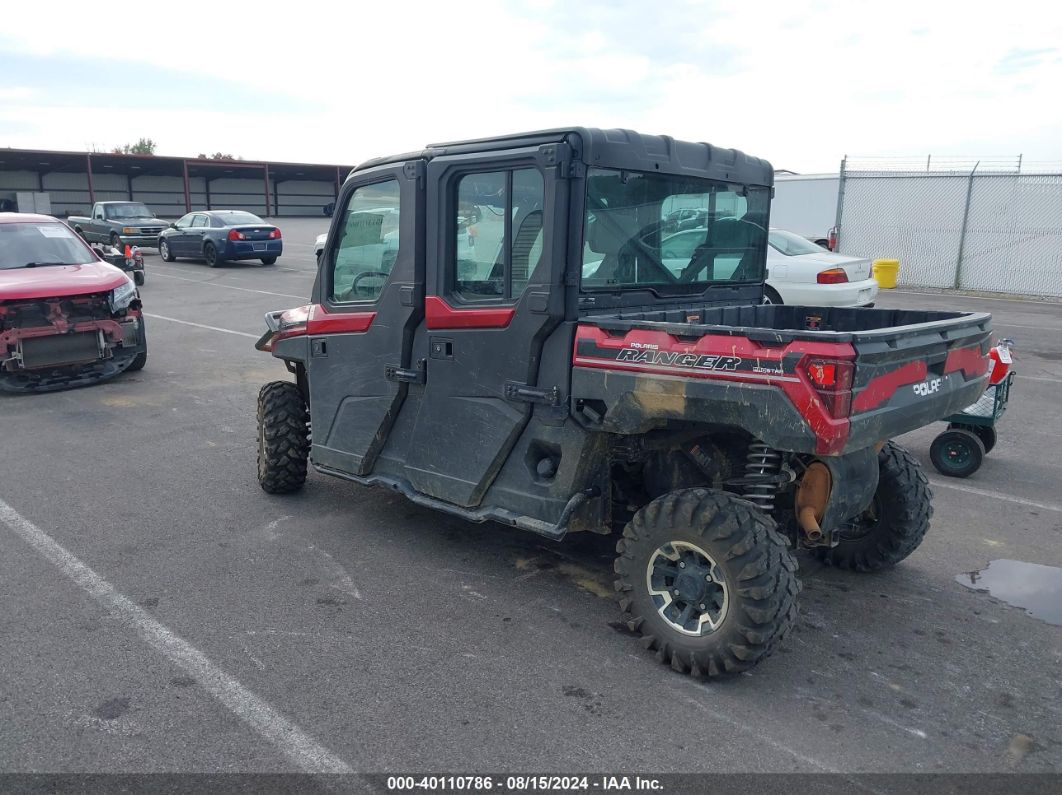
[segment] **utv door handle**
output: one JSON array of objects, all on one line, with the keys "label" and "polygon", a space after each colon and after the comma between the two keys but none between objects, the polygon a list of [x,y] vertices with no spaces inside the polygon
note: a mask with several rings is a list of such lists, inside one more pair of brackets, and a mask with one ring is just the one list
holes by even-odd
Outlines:
[{"label": "utv door handle", "polygon": [[385,376],[387,380],[398,382],[417,384],[424,384],[426,379],[424,360],[419,360],[417,368],[403,368],[396,366],[385,366]]}]

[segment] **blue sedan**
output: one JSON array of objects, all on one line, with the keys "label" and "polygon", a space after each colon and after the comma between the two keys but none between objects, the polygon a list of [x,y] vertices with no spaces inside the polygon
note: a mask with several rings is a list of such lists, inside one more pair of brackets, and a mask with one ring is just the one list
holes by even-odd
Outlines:
[{"label": "blue sedan", "polygon": [[161,232],[158,242],[160,257],[167,262],[172,262],[180,256],[205,260],[209,266],[216,267],[227,261],[258,259],[265,265],[273,265],[282,253],[283,245],[281,231],[253,214],[237,210],[211,210],[189,213]]}]

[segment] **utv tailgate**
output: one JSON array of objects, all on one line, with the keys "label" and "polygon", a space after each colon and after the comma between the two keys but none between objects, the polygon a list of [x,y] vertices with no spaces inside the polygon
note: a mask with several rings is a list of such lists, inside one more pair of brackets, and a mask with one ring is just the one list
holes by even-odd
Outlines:
[{"label": "utv tailgate", "polygon": [[938,420],[975,402],[987,385],[990,314],[780,306],[748,306],[686,309],[583,318],[577,328],[573,356],[572,407],[575,415],[617,434],[643,432],[666,421],[685,421],[742,427],[777,449],[833,455],[861,449]]}]

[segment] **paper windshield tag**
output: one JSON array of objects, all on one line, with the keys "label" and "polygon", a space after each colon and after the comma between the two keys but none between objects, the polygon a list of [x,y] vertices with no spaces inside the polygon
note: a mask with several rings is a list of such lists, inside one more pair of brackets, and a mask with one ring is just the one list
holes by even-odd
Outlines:
[{"label": "paper windshield tag", "polygon": [[69,232],[66,228],[56,224],[36,227],[43,236],[49,238],[65,238],[70,236]]}]

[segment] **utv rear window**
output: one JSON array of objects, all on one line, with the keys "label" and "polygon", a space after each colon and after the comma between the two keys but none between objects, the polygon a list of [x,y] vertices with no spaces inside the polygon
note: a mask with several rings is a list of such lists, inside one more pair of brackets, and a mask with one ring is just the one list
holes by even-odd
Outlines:
[{"label": "utv rear window", "polygon": [[591,168],[588,177],[582,272],[582,290],[650,289],[661,294],[699,293],[713,283],[761,282],[765,265],[769,187],[747,186],[682,176]]},{"label": "utv rear window", "polygon": [[452,224],[453,268],[451,274],[454,294],[465,301],[512,301],[522,295],[542,256],[544,187],[542,175],[534,168],[466,174],[458,180],[456,205]]},{"label": "utv rear window", "polygon": [[336,246],[330,251],[331,282],[330,299],[335,302],[374,301],[378,298],[398,257],[400,246],[400,185],[395,179],[357,188],[351,195],[341,219]]}]

